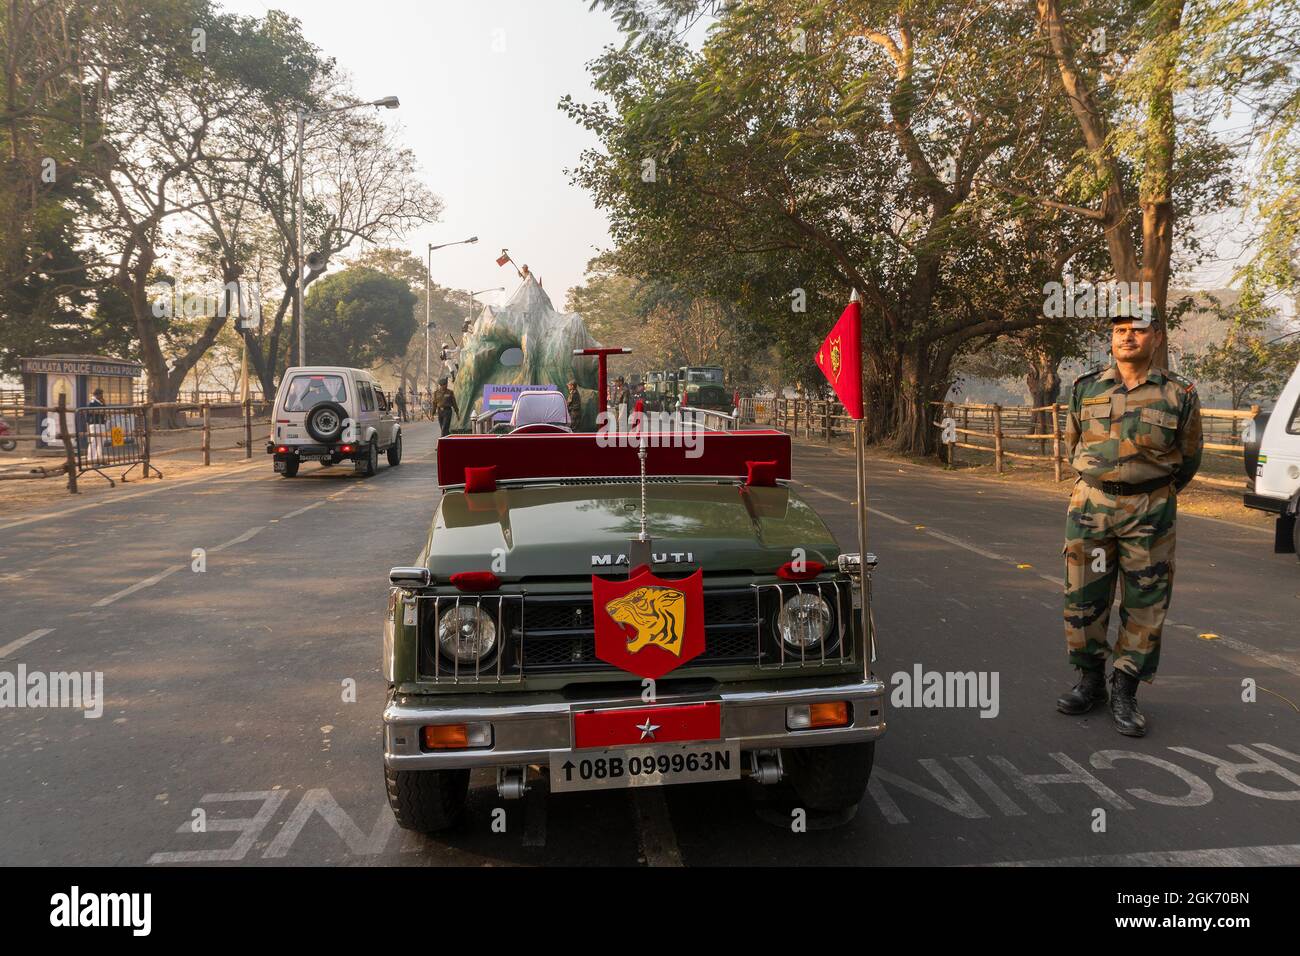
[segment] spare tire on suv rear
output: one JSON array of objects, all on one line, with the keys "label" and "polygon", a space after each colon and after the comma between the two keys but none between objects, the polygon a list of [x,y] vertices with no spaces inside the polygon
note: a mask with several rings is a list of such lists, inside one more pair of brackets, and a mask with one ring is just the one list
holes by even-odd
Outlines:
[{"label": "spare tire on suv rear", "polygon": [[344,420],[349,416],[346,410],[339,402],[325,401],[315,405],[308,411],[305,421],[306,430],[313,439],[323,443],[331,443],[338,440],[342,434]]}]

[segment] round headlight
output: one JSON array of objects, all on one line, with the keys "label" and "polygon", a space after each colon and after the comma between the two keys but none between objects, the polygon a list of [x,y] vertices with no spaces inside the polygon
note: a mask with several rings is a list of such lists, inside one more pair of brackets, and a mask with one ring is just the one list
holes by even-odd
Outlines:
[{"label": "round headlight", "polygon": [[471,663],[487,656],[495,645],[496,628],[490,616],[479,607],[468,605],[451,608],[441,615],[438,630],[438,642],[443,653],[453,660]]},{"label": "round headlight", "polygon": [[785,602],[777,617],[777,629],[786,644],[798,650],[806,650],[814,648],[828,636],[831,625],[831,610],[824,598],[812,593],[800,593]]}]

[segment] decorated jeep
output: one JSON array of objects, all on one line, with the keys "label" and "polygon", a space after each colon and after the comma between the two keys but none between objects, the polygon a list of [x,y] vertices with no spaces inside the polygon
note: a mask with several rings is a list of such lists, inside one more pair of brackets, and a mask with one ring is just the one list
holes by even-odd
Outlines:
[{"label": "decorated jeep", "polygon": [[423,549],[413,566],[392,568],[382,655],[389,696],[383,715],[384,769],[389,800],[400,826],[429,833],[452,825],[463,812],[473,768],[495,768],[499,796],[513,799],[544,780],[552,792],[691,783],[749,777],[761,785],[781,782],[805,810],[844,815],[855,809],[868,783],[876,740],[884,731],[884,685],[872,672],[869,577],[874,558],[842,553],[823,521],[790,486],[790,437],[772,430],[618,435],[579,433],[449,436],[439,443],[437,473],[443,492]]}]

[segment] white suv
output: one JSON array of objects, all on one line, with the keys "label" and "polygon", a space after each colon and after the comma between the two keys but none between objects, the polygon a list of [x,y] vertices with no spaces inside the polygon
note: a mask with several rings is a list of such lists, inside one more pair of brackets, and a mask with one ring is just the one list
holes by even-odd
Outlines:
[{"label": "white suv", "polygon": [[1297,511],[1300,506],[1300,364],[1298,364],[1278,399],[1272,413],[1262,412],[1251,422],[1246,434],[1245,451],[1246,472],[1251,484],[1244,496],[1244,504],[1248,507],[1277,514],[1274,552],[1300,554],[1300,524],[1297,520]]},{"label": "white suv", "polygon": [[401,425],[394,416],[391,403],[369,372],[349,367],[292,367],[286,371],[277,395],[267,453],[274,455],[274,470],[286,477],[296,477],[301,462],[314,460],[328,466],[350,459],[358,473],[369,476],[378,470],[379,453],[386,453],[390,466],[398,466],[402,455]]}]

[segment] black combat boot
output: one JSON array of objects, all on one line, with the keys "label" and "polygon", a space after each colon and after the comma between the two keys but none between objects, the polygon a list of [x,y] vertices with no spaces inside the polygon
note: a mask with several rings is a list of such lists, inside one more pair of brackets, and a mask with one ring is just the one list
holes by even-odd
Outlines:
[{"label": "black combat boot", "polygon": [[1134,737],[1144,736],[1146,731],[1145,716],[1137,709],[1136,692],[1140,679],[1116,668],[1113,672],[1111,680],[1110,707],[1116,728],[1122,735]]},{"label": "black combat boot", "polygon": [[1080,673],[1080,679],[1072,689],[1060,697],[1057,702],[1058,711],[1070,715],[1080,715],[1088,712],[1107,699],[1104,664],[1097,668],[1077,668]]}]

